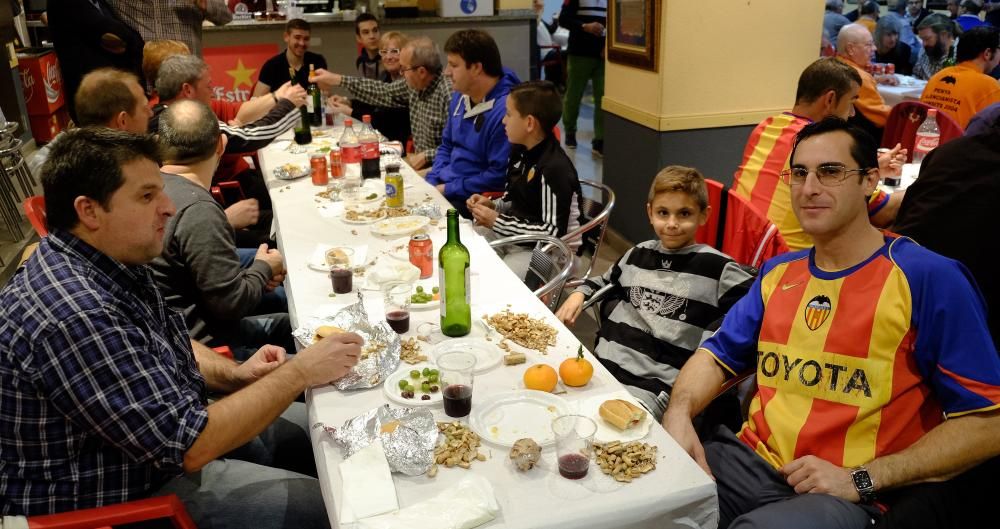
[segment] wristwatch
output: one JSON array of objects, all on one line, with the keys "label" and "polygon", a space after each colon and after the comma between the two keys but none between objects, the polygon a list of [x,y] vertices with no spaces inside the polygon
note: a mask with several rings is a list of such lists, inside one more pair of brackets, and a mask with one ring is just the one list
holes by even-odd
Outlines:
[{"label": "wristwatch", "polygon": [[859,496],[862,503],[871,503],[875,498],[875,485],[867,469],[862,465],[851,470],[850,474],[855,488]]}]

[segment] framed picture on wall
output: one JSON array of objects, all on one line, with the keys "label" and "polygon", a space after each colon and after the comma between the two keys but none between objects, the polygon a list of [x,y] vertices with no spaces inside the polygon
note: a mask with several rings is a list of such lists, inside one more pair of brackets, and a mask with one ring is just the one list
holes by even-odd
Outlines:
[{"label": "framed picture on wall", "polygon": [[609,23],[607,36],[608,40],[607,52],[609,61],[653,71],[657,71],[657,45],[656,40],[661,8],[661,0],[609,0]]}]

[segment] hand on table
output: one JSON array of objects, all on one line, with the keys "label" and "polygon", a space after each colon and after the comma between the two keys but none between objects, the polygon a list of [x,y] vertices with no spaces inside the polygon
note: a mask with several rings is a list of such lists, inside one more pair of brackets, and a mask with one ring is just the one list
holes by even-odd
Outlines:
[{"label": "hand on table", "polygon": [[291,363],[298,367],[307,383],[310,387],[335,381],[346,375],[359,360],[364,339],[356,333],[341,333],[329,336],[300,351]]},{"label": "hand on table", "polygon": [[272,277],[283,274],[285,269],[284,266],[282,254],[277,250],[273,249],[268,249],[268,244],[261,244],[255,256],[255,260],[261,260],[265,262],[270,266],[272,273]]},{"label": "hand on table", "polygon": [[492,228],[499,214],[493,208],[480,204],[475,204],[469,205],[467,202],[467,206],[476,224],[483,226],[487,228]]},{"label": "hand on table", "polygon": [[809,455],[799,458],[783,466],[779,471],[785,477],[788,484],[793,487],[798,494],[813,493],[823,493],[832,495],[857,504],[860,500],[849,470],[836,465],[818,457]]},{"label": "hand on table", "polygon": [[558,309],[555,315],[561,322],[570,327],[574,326],[577,318],[582,311],[582,307],[585,300],[584,294],[579,292],[573,292]]},{"label": "hand on table", "polygon": [[318,84],[324,89],[328,89],[333,86],[339,86],[342,82],[343,76],[321,68],[315,70],[314,74],[309,80]]},{"label": "hand on table", "polygon": [[694,460],[713,480],[715,479],[707,462],[703,446],[700,441],[694,428],[690,417],[683,416],[683,414],[671,414],[669,409],[664,415],[662,425],[667,432]]},{"label": "hand on table", "polygon": [[419,170],[423,168],[427,165],[427,156],[423,153],[412,153],[406,156],[405,160],[410,167],[415,170]]},{"label": "hand on table", "polygon": [[225,214],[230,225],[235,229],[241,229],[256,224],[259,219],[259,204],[257,199],[246,199],[237,202],[225,209]]},{"label": "hand on table", "polygon": [[898,78],[893,74],[875,75],[876,82],[883,85],[896,86],[900,84]]},{"label": "hand on table", "polygon": [[284,348],[273,345],[265,345],[259,349],[246,361],[236,367],[233,372],[238,382],[243,385],[251,383],[258,380],[272,371],[285,362],[286,358],[286,352]]}]

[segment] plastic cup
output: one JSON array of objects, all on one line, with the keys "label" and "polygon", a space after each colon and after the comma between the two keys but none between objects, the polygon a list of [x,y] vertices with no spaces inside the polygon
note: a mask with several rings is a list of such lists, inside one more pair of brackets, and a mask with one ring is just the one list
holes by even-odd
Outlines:
[{"label": "plastic cup", "polygon": [[596,423],[590,418],[582,415],[564,415],[552,420],[552,429],[555,436],[558,466],[560,475],[568,479],[580,479],[586,476],[588,472],[593,452],[593,440],[597,427]]},{"label": "plastic cup", "polygon": [[348,268],[335,268],[330,273],[333,291],[337,294],[343,294],[350,293],[353,289],[353,272]]},{"label": "plastic cup", "polygon": [[464,351],[454,351],[442,355],[436,359],[439,371],[439,378],[443,387],[442,393],[445,413],[452,418],[466,417],[471,411],[474,375],[473,370],[476,364],[476,357],[471,353]]},{"label": "plastic cup", "polygon": [[410,315],[410,300],[411,286],[408,284],[395,283],[386,286],[383,292],[385,312],[385,318],[390,327],[398,334],[403,334],[409,331]]}]

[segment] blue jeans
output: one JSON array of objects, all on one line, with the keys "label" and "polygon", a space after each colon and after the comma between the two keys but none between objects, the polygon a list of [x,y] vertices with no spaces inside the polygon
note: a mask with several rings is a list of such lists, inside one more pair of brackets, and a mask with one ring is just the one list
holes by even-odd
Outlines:
[{"label": "blue jeans", "polygon": [[277,529],[285,527],[325,529],[329,527],[329,520],[317,480],[307,426],[307,412],[304,404],[294,402],[287,411],[251,442],[208,464],[199,471],[174,478],[152,495],[177,494],[184,503],[186,509],[200,529],[243,529],[249,527],[257,529]]}]

